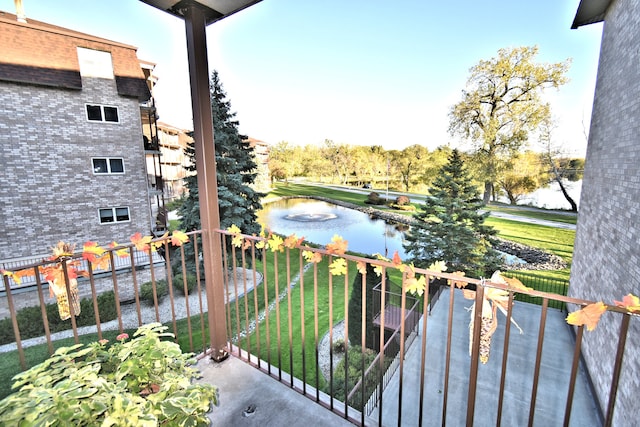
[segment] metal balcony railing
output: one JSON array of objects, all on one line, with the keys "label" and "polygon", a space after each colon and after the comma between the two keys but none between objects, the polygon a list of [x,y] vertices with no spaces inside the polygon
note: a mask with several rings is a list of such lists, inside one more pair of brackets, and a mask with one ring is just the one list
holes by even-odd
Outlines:
[{"label": "metal balcony railing", "polygon": [[[265,239],[218,230],[214,235],[223,252],[224,282],[209,286],[224,286],[228,352],[357,425],[426,425],[463,424],[526,425],[586,425],[584,419],[610,425],[626,348],[625,342],[632,315],[614,307],[606,308],[620,323],[615,338],[610,393],[605,399],[595,398],[580,358],[584,327],[569,327],[564,321],[566,313],[549,307],[553,301],[580,307],[590,302],[544,292],[516,289],[508,285],[420,269],[402,269],[391,261],[365,258],[314,247],[289,239],[264,246]],[[39,362],[31,335],[39,335],[48,355],[64,344],[53,329],[65,324],[74,342],[98,340],[154,321],[167,324],[184,350],[206,357],[210,344],[207,302],[202,260],[202,231],[188,233],[189,242],[182,246],[172,246],[169,239],[152,241],[160,252],[146,253],[147,262],[140,262],[133,245],[107,249],[100,278],[91,263],[79,264],[81,253],[57,262],[63,274],[66,294],[57,298],[59,312],[49,310],[46,305],[57,300],[45,296],[42,272],[52,261],[38,262],[20,267],[21,271],[32,270],[35,285],[30,292],[19,292],[10,275],[3,275],[5,293],[0,302],[6,311],[5,332],[0,349],[19,361],[19,371]],[[487,297],[500,291],[505,315],[494,309],[497,321],[491,325],[486,322]],[[24,322],[18,308],[29,304],[40,309],[42,323],[40,329]],[[367,265],[373,265],[379,273],[373,299],[368,288]],[[435,307],[429,297],[433,280],[445,283]],[[425,288],[419,296],[408,292],[416,278],[425,276]],[[518,293],[541,299],[541,306],[515,300]],[[119,272],[115,260],[127,256],[130,268]],[[113,306],[115,320],[104,321],[104,305]],[[86,280],[72,280],[79,268],[85,271]],[[66,310],[70,316],[65,322],[55,317]],[[163,262],[155,262],[159,253]],[[1,382],[10,385],[10,377]]]}]

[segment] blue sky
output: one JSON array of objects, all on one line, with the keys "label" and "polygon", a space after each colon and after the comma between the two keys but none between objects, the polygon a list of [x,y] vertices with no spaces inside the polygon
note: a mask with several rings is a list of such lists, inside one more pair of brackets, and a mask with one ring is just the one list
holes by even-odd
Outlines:
[{"label": "blue sky", "polygon": [[[417,143],[431,148],[448,143],[464,148],[469,146],[447,134],[448,111],[461,97],[471,67],[480,60],[494,57],[499,48],[538,44],[540,62],[558,62],[572,57],[568,83],[557,92],[551,91],[548,98],[560,125],[555,137],[575,154],[583,154],[586,147],[583,128],[588,128],[596,76],[602,23],[570,30],[579,0],[540,0],[535,2],[519,0],[450,1],[398,0],[394,1],[362,0],[264,0],[258,4],[211,26],[207,29],[210,67],[218,70],[243,133],[270,143],[285,141],[295,144],[320,143],[326,139],[356,145],[381,145],[388,149],[405,147]],[[137,46],[139,57],[156,63],[159,80],[155,94],[161,120],[179,127],[192,128],[184,25],[181,20],[134,0],[23,0],[27,17]],[[14,0],[0,0],[0,10],[15,12]]]}]

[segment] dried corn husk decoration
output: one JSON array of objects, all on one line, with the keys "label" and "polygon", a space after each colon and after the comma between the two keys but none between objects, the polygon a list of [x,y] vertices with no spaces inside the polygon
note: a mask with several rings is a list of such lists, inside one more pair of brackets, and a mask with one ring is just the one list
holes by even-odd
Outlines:
[{"label": "dried corn husk decoration", "polygon": [[[509,292],[504,290],[486,287],[483,295],[479,353],[480,360],[484,365],[488,362],[491,344],[491,338],[497,329],[498,324],[497,319],[497,310],[500,309],[506,317],[509,298]],[[504,278],[497,270],[492,276],[490,282],[504,284],[515,288],[524,290],[528,289],[517,279]],[[469,353],[471,357],[474,344],[473,338],[475,303],[468,309],[471,313],[471,317],[469,327]],[[463,294],[466,299],[475,300],[475,291],[472,291],[464,289]],[[512,317],[511,321],[518,329],[521,334],[522,330]]]},{"label": "dried corn husk decoration", "polygon": [[[61,320],[66,320],[70,318],[71,314],[69,304],[69,298],[67,294],[67,290],[64,282],[60,284],[58,280],[53,281],[49,281],[49,288],[53,293],[56,299],[58,307],[58,310]],[[78,293],[77,280],[74,278],[69,280],[70,297],[74,315],[77,316],[81,313],[79,293]]]}]

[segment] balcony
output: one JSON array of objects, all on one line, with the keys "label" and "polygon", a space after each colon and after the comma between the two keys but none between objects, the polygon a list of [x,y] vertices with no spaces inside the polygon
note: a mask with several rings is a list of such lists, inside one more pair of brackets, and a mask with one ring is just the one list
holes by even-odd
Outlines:
[{"label": "balcony", "polygon": [[[224,319],[229,359],[214,363],[210,354],[209,313],[201,260],[202,232],[188,233],[189,242],[175,247],[169,237],[107,249],[100,267],[78,254],[55,263],[64,273],[64,297],[58,296],[58,313],[68,313],[67,332],[53,332],[53,323],[60,323],[45,305],[56,300],[44,296],[49,285],[42,273],[53,261],[42,261],[19,267],[34,280],[29,290],[12,283],[17,276],[3,275],[4,293],[0,297],[0,310],[6,310],[14,334],[0,348],[5,358],[16,361],[12,375],[35,364],[64,344],[95,341],[154,321],[166,324],[184,350],[197,353],[203,380],[219,386],[222,404],[209,414],[216,425],[303,425],[474,425],[610,425],[616,401],[617,386],[625,354],[633,350],[624,346],[631,315],[615,306],[606,308],[621,326],[615,338],[618,354],[610,354],[613,368],[609,395],[601,401],[595,397],[580,356],[584,327],[571,327],[565,322],[566,312],[549,307],[556,301],[575,307],[589,303],[564,296],[519,288],[497,281],[480,280],[420,269],[411,270],[386,259],[369,259],[347,254],[333,247],[311,248],[293,239],[263,238],[217,230],[215,238],[222,249],[224,274],[224,314],[214,319]],[[43,322],[41,337],[31,338],[33,326],[21,322],[18,307],[39,306]],[[102,319],[100,304],[113,303],[116,315],[113,320]],[[409,292],[423,276],[425,287],[419,295]],[[536,303],[515,301],[517,294],[525,294]],[[80,326],[80,309],[93,320]],[[128,259],[129,268],[116,268],[119,258]],[[185,273],[191,267],[195,277],[191,285]],[[443,284],[436,294],[429,290],[437,283]],[[484,309],[494,309],[489,323]],[[72,279],[80,270],[86,277]],[[368,280],[376,282],[370,290]]]}]

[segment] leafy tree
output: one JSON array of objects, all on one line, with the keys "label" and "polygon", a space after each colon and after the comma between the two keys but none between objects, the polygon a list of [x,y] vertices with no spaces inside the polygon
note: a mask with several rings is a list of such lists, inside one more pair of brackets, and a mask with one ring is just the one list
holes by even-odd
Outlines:
[{"label": "leafy tree", "polygon": [[463,271],[469,275],[480,276],[495,270],[499,264],[498,254],[492,247],[494,232],[493,228],[483,224],[489,212],[481,213],[480,209],[484,206],[479,197],[477,188],[473,185],[458,150],[453,150],[447,164],[443,166],[429,191],[424,203],[414,217],[419,220],[418,224],[413,225],[405,248],[412,262],[419,267],[426,268],[434,262],[441,260],[446,261],[449,271]]},{"label": "leafy tree", "polygon": [[449,132],[472,140],[476,152],[480,153],[484,172],[484,202],[488,203],[498,175],[499,156],[507,156],[519,150],[528,138],[528,133],[536,128],[549,114],[549,105],[542,100],[542,94],[545,88],[552,87],[557,88],[567,81],[565,75],[569,66],[569,61],[547,64],[534,62],[538,51],[538,47],[517,47],[519,48],[499,49],[498,56],[488,60],[482,60],[470,70],[471,74],[467,83],[467,89],[463,91],[462,100],[451,108]]},{"label": "leafy tree", "polygon": [[400,152],[394,152],[393,162],[394,160],[395,169],[399,172],[404,189],[406,192],[410,191],[412,185],[417,184],[421,174],[421,169],[426,163],[429,153],[427,148],[418,144],[414,144],[404,149]]},{"label": "leafy tree", "polygon": [[543,151],[541,157],[543,163],[548,170],[547,175],[547,182],[556,182],[559,186],[561,192],[571,207],[571,211],[577,212],[578,208],[577,204],[569,194],[566,187],[565,181],[577,181],[582,178],[584,167],[584,159],[570,159],[563,152],[562,146],[554,142],[553,137],[553,132],[555,128],[555,123],[549,118],[542,123],[540,131],[540,141]]},{"label": "leafy tree", "polygon": [[[256,220],[256,213],[261,207],[260,200],[262,194],[256,192],[251,187],[255,180],[257,167],[252,154],[253,150],[244,136],[239,134],[237,121],[221,84],[217,71],[213,71],[210,84],[210,92],[214,131],[220,222],[223,229],[233,225],[238,226],[243,233],[248,234],[259,233],[260,227]],[[179,210],[181,218],[181,228],[187,231],[200,230],[199,203],[197,181],[197,176],[193,174],[184,179],[189,192]],[[193,144],[189,144],[185,150],[185,155],[191,159],[191,166],[186,169],[192,172],[196,171],[195,162],[195,150]]]},{"label": "leafy tree", "polygon": [[541,174],[540,162],[539,155],[530,151],[523,153],[519,153],[512,157],[506,164],[506,169],[498,179],[498,183],[507,196],[511,204],[516,204],[525,195],[530,193],[543,186],[543,182],[540,178]]}]

